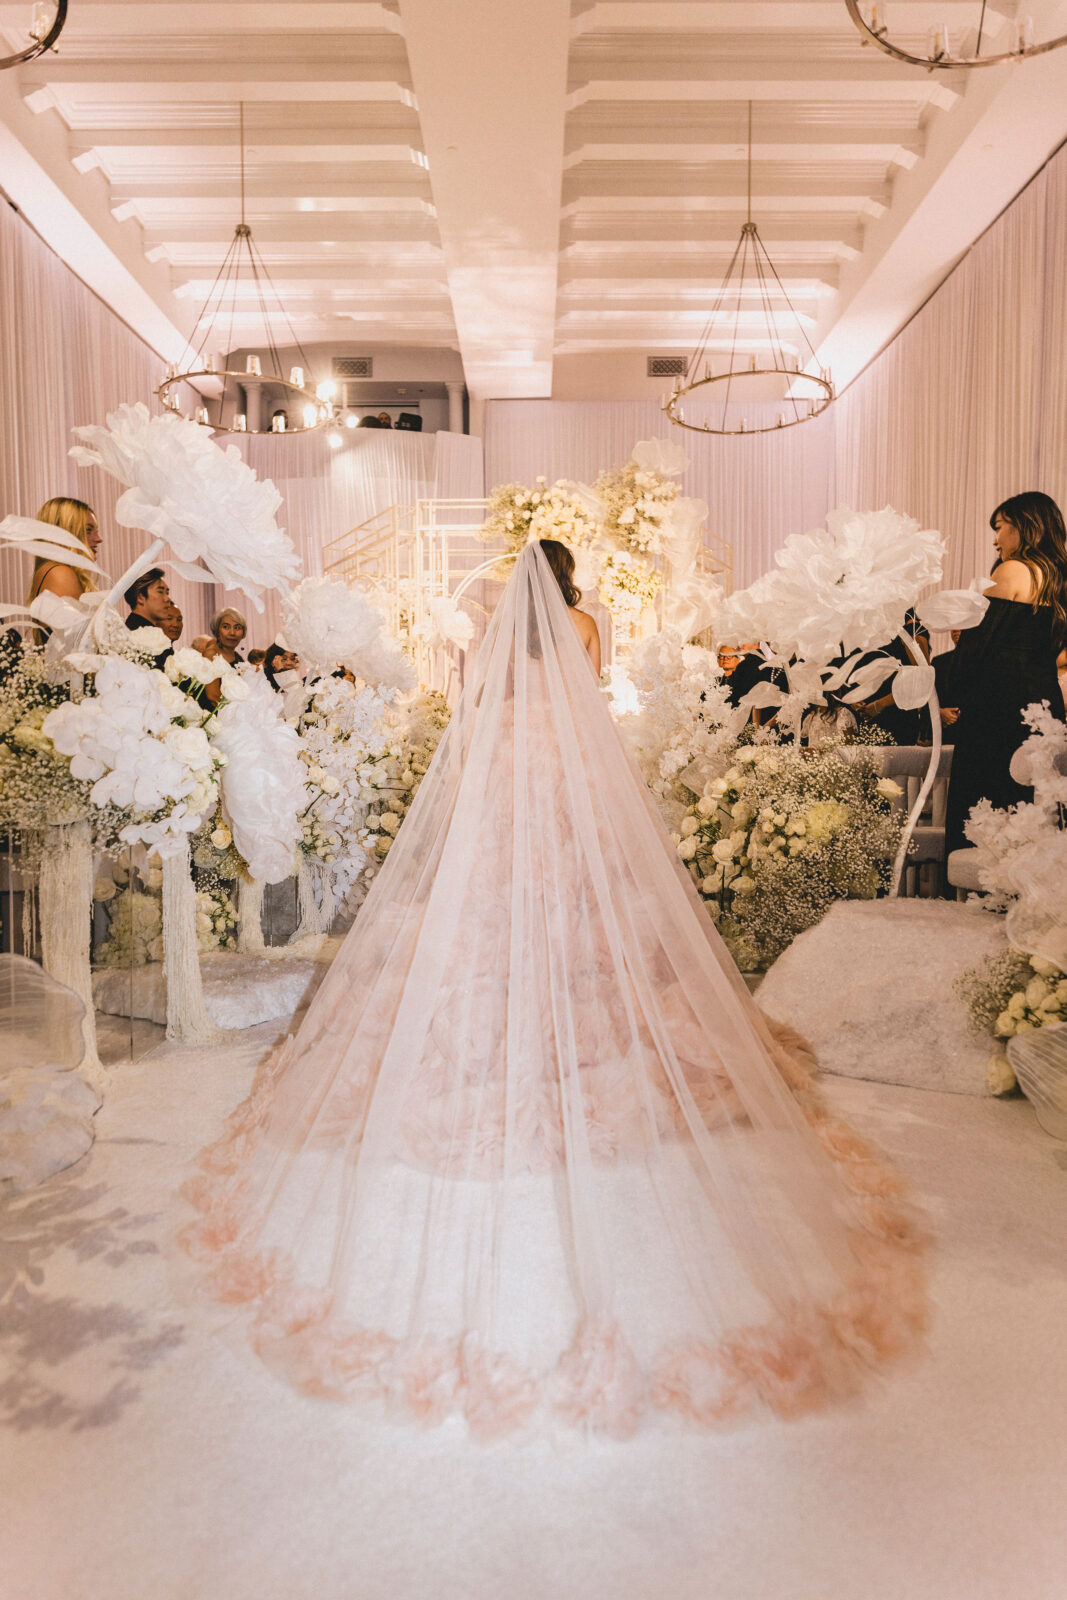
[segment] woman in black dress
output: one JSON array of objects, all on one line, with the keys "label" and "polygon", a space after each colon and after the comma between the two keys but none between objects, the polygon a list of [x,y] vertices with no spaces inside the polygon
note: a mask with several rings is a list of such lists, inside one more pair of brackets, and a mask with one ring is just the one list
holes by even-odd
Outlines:
[{"label": "woman in black dress", "polygon": [[1029,491],[1010,498],[995,510],[990,521],[999,558],[985,616],[978,626],[964,631],[955,650],[948,685],[949,706],[959,708],[946,818],[946,852],[967,846],[963,827],[971,808],[984,797],[999,809],[1032,799],[1032,791],[1017,784],[1009,774],[1010,759],[1029,732],[1021,717],[1028,704],[1047,700],[1053,715],[1064,719],[1064,706],[1057,679],[1057,656],[1067,642],[1067,533],[1059,506],[1045,493]]}]

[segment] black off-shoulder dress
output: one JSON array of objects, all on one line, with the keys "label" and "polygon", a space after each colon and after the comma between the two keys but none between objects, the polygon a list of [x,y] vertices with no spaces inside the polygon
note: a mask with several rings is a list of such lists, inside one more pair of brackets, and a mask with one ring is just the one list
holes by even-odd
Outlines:
[{"label": "black off-shoulder dress", "polygon": [[1008,770],[1012,756],[1029,733],[1021,713],[1030,703],[1047,701],[1053,714],[1064,721],[1064,705],[1058,682],[1051,607],[993,597],[980,625],[962,632],[948,676],[946,705],[959,707],[946,815],[946,853],[969,845],[963,831],[968,812],[983,797],[1000,809],[1032,799],[1032,790],[1015,783]]}]

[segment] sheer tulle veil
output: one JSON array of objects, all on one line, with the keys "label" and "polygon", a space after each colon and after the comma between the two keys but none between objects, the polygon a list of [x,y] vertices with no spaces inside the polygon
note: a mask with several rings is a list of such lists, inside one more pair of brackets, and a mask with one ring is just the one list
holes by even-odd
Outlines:
[{"label": "sheer tulle veil", "polygon": [[184,1191],[200,1215],[181,1234],[216,1300],[247,1307],[250,1338],[261,1357],[307,1392],[340,1399],[380,1397],[399,1412],[431,1423],[458,1411],[482,1438],[547,1416],[625,1436],[643,1421],[673,1414],[710,1427],[753,1409],[793,1415],[854,1391],[873,1368],[904,1353],[921,1327],[924,1301],[918,1230],[894,1180],[862,1140],[825,1110],[811,1084],[805,1048],[763,1019],[715,932],[621,743],[545,555],[535,543],[521,553],[428,775],[353,928],[295,1036],[271,1059]]}]

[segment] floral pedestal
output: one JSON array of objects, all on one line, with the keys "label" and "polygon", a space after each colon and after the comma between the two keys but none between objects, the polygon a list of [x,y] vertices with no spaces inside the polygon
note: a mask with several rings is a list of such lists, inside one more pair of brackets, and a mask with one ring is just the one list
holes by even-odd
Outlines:
[{"label": "floral pedestal", "polygon": [[191,876],[189,847],[187,840],[163,858],[163,974],[166,985],[166,1025],[168,1038],[187,1044],[205,1044],[220,1040],[221,1034],[208,1013],[204,1001],[196,933],[196,893]]}]

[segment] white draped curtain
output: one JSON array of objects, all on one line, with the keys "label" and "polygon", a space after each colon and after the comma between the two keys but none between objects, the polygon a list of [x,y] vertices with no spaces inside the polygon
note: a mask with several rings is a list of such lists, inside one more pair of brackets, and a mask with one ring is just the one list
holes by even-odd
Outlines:
[{"label": "white draped curtain", "polygon": [[[164,368],[160,358],[121,322],[32,231],[7,203],[0,199],[0,519],[9,512],[32,517],[47,499],[62,496],[85,500],[96,509],[104,539],[98,560],[116,580],[150,541],[146,535],[118,527],[111,512],[120,490],[103,471],[76,466],[69,456],[73,426],[102,422],[108,412],[124,401],[151,400]],[[184,615],[186,640],[203,628],[212,607],[212,591],[168,574],[169,585]],[[25,599],[33,567],[31,558],[0,551],[0,600],[17,604]]]}]

